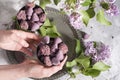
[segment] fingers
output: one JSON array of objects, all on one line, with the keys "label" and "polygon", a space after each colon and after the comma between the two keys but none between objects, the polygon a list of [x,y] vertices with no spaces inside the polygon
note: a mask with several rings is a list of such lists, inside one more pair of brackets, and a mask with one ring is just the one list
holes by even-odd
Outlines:
[{"label": "fingers", "polygon": [[24,47],[22,47],[24,46],[16,42],[14,44],[15,46],[13,50],[22,52],[30,56],[32,56],[32,53],[28,48]]},{"label": "fingers", "polygon": [[21,64],[37,64],[38,66],[39,62],[35,60],[34,60],[27,59]]},{"label": "fingers", "polygon": [[31,51],[27,48],[23,47],[19,50],[22,52],[30,56],[34,55],[33,54],[32,51]]},{"label": "fingers", "polygon": [[16,50],[20,51],[30,56],[34,55],[32,54],[34,53],[31,53],[36,51],[36,47],[33,42],[32,44],[26,42],[26,41],[19,38],[17,38],[17,41],[16,44],[17,42],[16,46],[17,44]]},{"label": "fingers", "polygon": [[[67,59],[67,55],[61,64],[57,66],[53,66],[53,67],[48,68],[48,71],[50,71],[51,72],[50,75],[52,75],[54,74],[63,68],[63,67]],[[52,72],[51,71],[52,71]]]},{"label": "fingers", "polygon": [[30,60],[30,63],[35,64],[39,64],[39,62],[35,60]]},{"label": "fingers", "polygon": [[67,55],[65,58],[60,65],[60,66],[64,66],[65,63],[68,57]]},{"label": "fingers", "polygon": [[28,45],[27,41],[25,41],[25,40],[18,37],[17,36],[16,41],[22,45],[24,47],[29,47],[29,43]]},{"label": "fingers", "polygon": [[35,67],[30,67],[33,69],[30,69],[29,73],[30,71],[30,73],[29,77],[40,78],[49,77],[56,73],[57,72],[62,69],[67,59],[67,56],[66,56],[62,63],[60,65],[51,67],[47,68],[49,67],[45,67],[39,64],[37,61],[33,60],[28,60],[23,63],[26,64],[31,64]]},{"label": "fingers", "polygon": [[26,32],[22,31],[18,30],[20,31],[15,31],[15,32],[17,35],[18,36],[24,39],[29,39],[40,40],[40,37],[37,35],[33,33]]},{"label": "fingers", "polygon": [[[38,42],[40,40],[40,37],[37,36],[36,34],[33,34],[33,33],[28,33],[28,32],[20,31],[20,30],[12,30],[13,33],[15,33],[12,35],[12,38],[16,43],[18,43],[18,44],[22,45],[22,48],[19,49],[18,47],[17,50],[20,50],[21,52],[28,54],[28,55],[32,55],[32,51],[35,51],[36,50],[36,46],[35,45],[37,45],[39,42]],[[28,50],[30,48],[30,50]],[[30,50],[32,50],[31,52]],[[28,49],[27,49],[28,48]]]},{"label": "fingers", "polygon": [[61,70],[63,67],[67,59],[67,56],[66,56],[62,63],[60,65],[52,67],[56,69],[53,70]]},{"label": "fingers", "polygon": [[39,42],[32,40],[28,40],[29,45],[30,43],[29,48],[31,48],[32,50],[36,50],[37,46],[39,43]]},{"label": "fingers", "polygon": [[32,54],[32,49],[28,48],[29,46],[29,44],[25,41],[19,38],[18,37],[16,41],[14,41],[14,45],[15,45],[13,50],[22,52],[30,56],[32,56],[33,52]]},{"label": "fingers", "polygon": [[16,43],[18,43],[22,45],[24,47],[28,47],[30,45],[27,43],[28,42],[23,39],[19,37],[15,34],[14,34],[10,37],[13,37],[11,39]]},{"label": "fingers", "polygon": [[37,48],[34,44],[30,44],[29,47],[32,51],[33,52],[35,52]]}]

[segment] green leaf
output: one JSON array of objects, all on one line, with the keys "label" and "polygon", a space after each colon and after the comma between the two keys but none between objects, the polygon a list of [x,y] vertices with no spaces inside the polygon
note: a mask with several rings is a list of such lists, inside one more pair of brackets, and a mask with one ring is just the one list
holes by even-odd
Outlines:
[{"label": "green leaf", "polygon": [[96,0],[91,0],[92,3],[96,3]]},{"label": "green leaf", "polygon": [[60,9],[61,14],[65,14],[66,12],[62,9]]},{"label": "green leaf", "polygon": [[76,74],[74,73],[70,73],[70,77],[72,78],[76,78]]},{"label": "green leaf", "polygon": [[61,0],[53,0],[56,6]]},{"label": "green leaf", "polygon": [[90,8],[87,10],[86,11],[89,16],[89,18],[93,18],[95,15],[95,13],[94,8]]},{"label": "green leaf", "polygon": [[21,28],[16,17],[14,17],[15,27],[15,29],[21,30]]},{"label": "green leaf", "polygon": [[103,1],[99,4],[103,7],[101,8],[105,8],[103,9],[108,10],[109,8],[109,3],[107,3]]},{"label": "green leaf", "polygon": [[75,50],[76,54],[80,54],[81,50],[81,44],[79,39],[76,39],[76,46]]},{"label": "green leaf", "polygon": [[110,26],[112,23],[106,19],[104,15],[104,11],[102,10],[101,10],[97,13],[96,17],[97,21],[98,21],[102,24],[108,26]]},{"label": "green leaf", "polygon": [[93,42],[94,44],[95,49],[97,46],[97,42],[93,41],[95,42]]},{"label": "green leaf", "polygon": [[41,36],[46,36],[46,30],[44,26],[41,26],[40,31]]},{"label": "green leaf", "polygon": [[49,19],[48,18],[44,21],[46,22],[42,25],[45,26],[52,26],[52,25]]},{"label": "green leaf", "polygon": [[67,0],[64,2],[71,6],[71,3],[72,5],[76,3],[76,0]]},{"label": "green leaf", "polygon": [[86,57],[82,58],[78,58],[77,57],[76,62],[82,65],[84,69],[88,68],[90,65],[90,58],[89,57]]},{"label": "green leaf", "polygon": [[83,23],[87,26],[89,22],[89,18],[90,20],[88,13],[86,11],[82,10],[79,12],[81,13],[83,17],[82,16]]},{"label": "green leaf", "polygon": [[16,16],[13,16],[12,19],[14,22],[16,20]]},{"label": "green leaf", "polygon": [[77,63],[74,59],[73,61],[69,62],[66,63],[66,67],[69,68],[74,66],[78,64]]},{"label": "green leaf", "polygon": [[46,35],[47,35],[51,37],[56,37],[61,36],[59,32],[57,30],[55,25],[54,25],[52,26],[50,27],[52,28],[47,28],[46,31]]},{"label": "green leaf", "polygon": [[98,62],[93,65],[93,69],[95,69],[101,71],[105,71],[109,69],[111,67],[107,65],[102,62]]},{"label": "green leaf", "polygon": [[95,77],[99,76],[100,72],[101,71],[93,69],[89,69],[85,71],[84,70],[83,74],[89,76]]},{"label": "green leaf", "polygon": [[61,36],[59,32],[57,30],[55,25],[51,22],[49,22],[51,21],[47,18],[45,22],[41,28],[40,27],[40,32],[41,36],[47,36],[47,35],[51,37],[56,37]]},{"label": "green leaf", "polygon": [[92,3],[91,0],[85,0],[85,2],[80,5],[84,6],[88,6]]},{"label": "green leaf", "polygon": [[51,1],[49,0],[38,0],[40,1],[40,5],[44,10],[46,6],[46,5],[51,3]]}]

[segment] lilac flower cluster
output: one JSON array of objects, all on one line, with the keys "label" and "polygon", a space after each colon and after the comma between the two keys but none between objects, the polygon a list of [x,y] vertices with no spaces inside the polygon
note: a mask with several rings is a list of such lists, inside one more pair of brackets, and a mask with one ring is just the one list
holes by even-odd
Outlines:
[{"label": "lilac flower cluster", "polygon": [[70,22],[71,25],[76,29],[80,29],[82,24],[83,24],[82,17],[79,13],[75,12],[73,12],[70,16],[69,18]]},{"label": "lilac flower cluster", "polygon": [[73,29],[80,29],[83,23],[82,19],[82,15],[76,11],[79,11],[80,10],[82,6],[81,7],[81,3],[82,3],[86,0],[76,0],[76,4],[75,2],[74,6],[67,3],[64,3],[61,8],[62,8],[62,9],[69,17],[70,24],[75,28]]},{"label": "lilac flower cluster", "polygon": [[72,6],[72,4],[69,4],[66,2],[61,5],[61,9],[68,14],[70,13],[70,14],[74,11],[80,10],[82,6],[81,7],[81,3],[82,3],[86,0],[76,0],[75,4],[74,2]]},{"label": "lilac flower cluster", "polygon": [[118,15],[120,13],[119,9],[117,5],[115,5],[115,1],[117,0],[110,0],[106,1],[109,3],[109,8],[110,9],[106,10],[106,13],[112,16]]},{"label": "lilac flower cluster", "polygon": [[[83,27],[84,22],[82,20],[82,15],[77,11],[83,10],[81,9],[85,10],[85,6],[82,5],[82,3],[86,4],[87,3],[86,0],[80,0],[72,1],[68,1],[66,0],[61,6],[61,10],[65,12],[69,17],[70,24],[72,25],[74,29],[81,29],[82,25]],[[118,15],[120,13],[119,9],[117,5],[115,5],[116,0],[100,0],[101,4],[103,1],[103,3],[107,3],[108,4],[108,8],[106,9],[105,10],[106,13],[112,16]],[[90,6],[89,2],[88,3]],[[103,6],[105,6],[104,4]],[[90,13],[89,15],[91,15]]]},{"label": "lilac flower cluster", "polygon": [[100,42],[100,43],[95,42],[93,41],[89,41],[91,42],[86,42],[85,45],[85,54],[86,56],[90,56],[91,57],[93,62],[96,62],[104,60],[107,58],[109,58],[110,54],[110,51],[109,46],[107,46],[104,44]]}]

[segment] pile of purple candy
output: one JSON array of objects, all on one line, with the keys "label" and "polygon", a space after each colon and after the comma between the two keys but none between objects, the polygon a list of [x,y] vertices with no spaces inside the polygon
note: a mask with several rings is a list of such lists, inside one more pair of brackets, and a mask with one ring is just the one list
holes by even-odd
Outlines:
[{"label": "pile of purple candy", "polygon": [[20,9],[20,10],[17,14],[17,20],[21,29],[26,30],[35,31],[39,29],[40,27],[41,26],[42,26],[45,21],[46,17],[46,15],[44,11],[41,7],[36,5],[33,3],[28,3],[27,5]]},{"label": "pile of purple candy", "polygon": [[46,37],[43,37],[39,45],[38,44],[37,53],[38,58],[40,61],[41,62],[46,66],[55,66],[60,64],[64,59],[68,51],[68,49],[67,45],[63,42],[61,38],[57,37],[58,38],[51,38],[48,36],[44,36]]}]

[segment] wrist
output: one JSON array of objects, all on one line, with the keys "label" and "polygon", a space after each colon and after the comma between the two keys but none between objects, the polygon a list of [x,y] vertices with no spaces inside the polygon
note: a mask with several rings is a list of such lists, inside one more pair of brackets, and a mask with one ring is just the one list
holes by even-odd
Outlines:
[{"label": "wrist", "polygon": [[[17,80],[21,78],[27,77],[24,67],[23,69],[22,66],[18,65],[4,65],[6,66],[2,65],[0,67],[0,80]],[[6,78],[6,76],[7,76],[7,77]]]},{"label": "wrist", "polygon": [[28,73],[28,69],[27,66],[19,64],[17,64],[22,66],[18,66],[20,67],[16,69],[17,71],[17,76],[18,78],[22,78],[29,77]]}]

